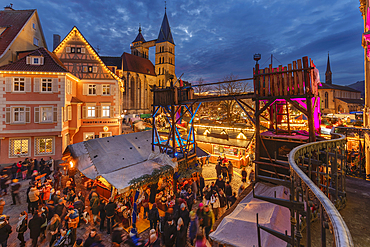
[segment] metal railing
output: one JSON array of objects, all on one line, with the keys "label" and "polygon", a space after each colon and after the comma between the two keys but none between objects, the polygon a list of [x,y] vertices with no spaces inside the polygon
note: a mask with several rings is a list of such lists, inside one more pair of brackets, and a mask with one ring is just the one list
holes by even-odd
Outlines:
[{"label": "metal railing", "polygon": [[326,246],[327,240],[326,233],[326,229],[329,229],[333,236],[334,246],[341,247],[345,247],[354,246],[351,235],[345,223],[338,210],[344,206],[346,201],[345,185],[346,149],[346,139],[344,135],[340,134],[332,133],[332,139],[323,141],[308,143],[294,148],[289,154],[288,160],[290,166],[291,192],[296,202],[304,202],[307,210],[292,212],[294,227],[292,227],[292,236],[296,235],[295,242],[293,237],[293,246],[300,246],[301,229],[306,227],[306,246],[311,246],[311,215],[320,220],[321,241],[321,246]]}]

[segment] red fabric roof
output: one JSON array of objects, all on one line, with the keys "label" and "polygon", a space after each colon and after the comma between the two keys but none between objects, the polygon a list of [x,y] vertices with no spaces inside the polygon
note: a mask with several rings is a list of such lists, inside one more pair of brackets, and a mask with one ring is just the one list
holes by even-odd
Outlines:
[{"label": "red fabric roof", "polygon": [[26,64],[26,57],[24,57],[13,63],[5,65],[0,67],[0,71],[22,71],[45,72],[68,72],[67,68],[64,66],[62,62],[58,59],[56,55],[42,47],[34,51],[29,54],[31,56],[43,56],[44,58],[44,64],[42,65],[32,65]]},{"label": "red fabric roof", "polygon": [[32,10],[6,10],[0,11],[0,27],[6,27],[6,30],[1,33],[0,38],[0,56],[4,53],[9,45],[14,39],[21,30],[24,25],[36,10],[34,9]]},{"label": "red fabric roof", "polygon": [[125,71],[129,71],[134,72],[151,75],[155,76],[155,68],[151,61],[147,59],[124,52],[122,56],[122,66],[123,66],[122,70]]}]

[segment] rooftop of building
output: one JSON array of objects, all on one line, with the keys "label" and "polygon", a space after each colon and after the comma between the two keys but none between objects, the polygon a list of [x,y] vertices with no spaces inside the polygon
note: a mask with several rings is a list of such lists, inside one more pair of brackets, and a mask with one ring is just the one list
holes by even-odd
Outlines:
[{"label": "rooftop of building", "polygon": [[101,60],[103,61],[106,66],[114,66],[118,68],[116,69],[122,69],[122,59],[121,57],[105,56],[100,56]]},{"label": "rooftop of building", "polygon": [[361,92],[355,89],[351,88],[347,86],[338,85],[334,84],[322,83],[321,87],[320,85],[319,88],[320,89],[330,89],[341,90],[345,91],[356,92],[361,93]]},{"label": "rooftop of building", "polygon": [[2,71],[20,71],[43,72],[68,72],[67,68],[62,63],[55,54],[42,47],[34,51],[29,53],[28,56],[40,56],[44,58],[44,61],[42,65],[39,65],[27,64],[27,56],[25,56],[13,63],[1,66],[0,69]]},{"label": "rooftop of building", "polygon": [[140,73],[149,75],[156,76],[155,69],[155,68],[151,61],[148,59],[137,56],[124,52],[121,57],[122,59],[122,70],[124,71],[128,71]]}]

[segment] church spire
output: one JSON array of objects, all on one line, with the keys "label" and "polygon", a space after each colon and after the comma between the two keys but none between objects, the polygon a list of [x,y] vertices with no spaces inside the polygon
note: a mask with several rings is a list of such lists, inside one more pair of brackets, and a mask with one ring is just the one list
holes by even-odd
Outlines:
[{"label": "church spire", "polygon": [[332,74],[330,66],[329,51],[328,54],[327,67],[325,75],[326,79],[325,78],[325,83],[330,84],[332,84]]},{"label": "church spire", "polygon": [[138,30],[139,32],[137,36],[133,42],[132,43],[141,41],[142,42],[146,42],[141,32],[142,31],[141,26],[141,24],[139,24],[139,28]]},{"label": "church spire", "polygon": [[165,7],[165,12],[164,16],[160,30],[156,43],[166,42],[167,41],[173,44],[174,44],[174,41],[172,35],[171,30],[167,16],[166,12],[166,8]]}]

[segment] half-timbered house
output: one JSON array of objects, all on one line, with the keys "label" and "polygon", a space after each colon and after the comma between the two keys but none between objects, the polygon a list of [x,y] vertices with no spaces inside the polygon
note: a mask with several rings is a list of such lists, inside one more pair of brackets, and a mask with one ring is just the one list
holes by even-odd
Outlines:
[{"label": "half-timbered house", "polygon": [[121,109],[121,90],[123,90],[123,81],[104,64],[97,53],[80,32],[76,26],[69,33],[54,50],[55,55],[62,61],[67,70],[79,79],[78,83],[73,87],[71,98],[67,100],[67,108],[64,108],[63,129],[67,129],[70,131],[63,137],[71,143],[75,143],[95,138],[106,137],[121,134],[121,123],[120,119]]}]

